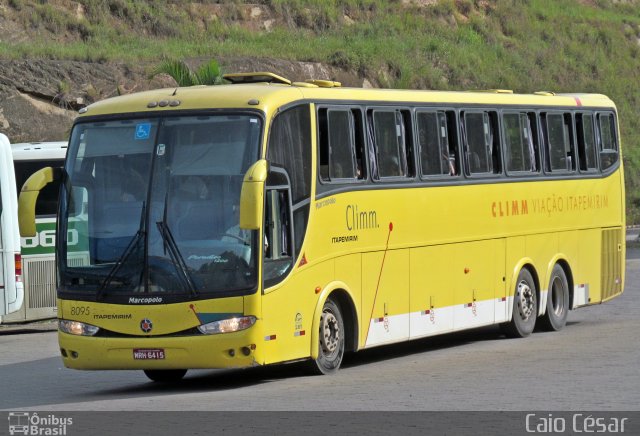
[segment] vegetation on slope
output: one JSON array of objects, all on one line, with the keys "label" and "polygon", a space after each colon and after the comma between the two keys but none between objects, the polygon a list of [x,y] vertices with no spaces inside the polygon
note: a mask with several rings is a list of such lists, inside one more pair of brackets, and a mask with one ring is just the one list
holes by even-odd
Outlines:
[{"label": "vegetation on slope", "polygon": [[395,0],[265,0],[252,3],[237,0],[219,3],[205,0],[191,2],[138,0],[11,0],[0,11],[0,16],[18,23],[22,33],[12,39],[1,38],[0,55],[5,58],[28,58],[39,57],[96,61],[122,61],[130,63],[199,57],[256,56],[329,63],[358,73],[381,86],[432,89],[469,89],[504,88],[522,92],[545,90],[560,92],[595,92],[607,94],[616,101],[619,108],[627,176],[629,222],[640,223],[640,95],[636,90],[640,68],[640,9],[637,1],[605,0]]}]

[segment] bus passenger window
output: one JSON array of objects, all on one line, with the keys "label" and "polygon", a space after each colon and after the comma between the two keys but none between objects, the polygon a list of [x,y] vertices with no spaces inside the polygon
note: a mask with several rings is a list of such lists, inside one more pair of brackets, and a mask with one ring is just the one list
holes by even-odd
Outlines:
[{"label": "bus passenger window", "polygon": [[600,161],[602,171],[606,170],[615,164],[618,160],[618,150],[615,133],[615,120],[612,114],[602,114],[598,114],[599,125],[600,151]]},{"label": "bus passenger window", "polygon": [[403,177],[407,176],[407,168],[406,145],[405,133],[402,115],[399,111],[391,111],[375,110],[373,113],[373,121],[374,141],[376,149],[378,172],[380,178],[391,177]]},{"label": "bus passenger window", "polygon": [[571,114],[563,114],[555,113],[546,115],[547,152],[548,158],[547,165],[547,169],[552,172],[557,171],[574,171],[575,167],[574,148],[572,134]]},{"label": "bus passenger window", "polygon": [[420,159],[423,176],[448,175],[456,175],[455,158],[450,152],[448,129],[446,116],[445,112],[418,112],[417,117],[418,141],[420,148]]},{"label": "bus passenger window", "polygon": [[530,119],[527,113],[505,113],[503,116],[504,138],[504,142],[506,154],[506,169],[510,172],[537,172],[537,144],[535,141]]},{"label": "bus passenger window", "polygon": [[353,119],[351,112],[343,110],[329,110],[327,117],[327,124],[329,144],[329,179],[352,179],[356,178]]},{"label": "bus passenger window", "polygon": [[466,152],[469,174],[477,174],[500,173],[500,163],[499,148],[497,143],[497,135],[494,135],[496,121],[491,119],[496,113],[482,112],[466,112],[464,115],[464,131],[466,134]]},{"label": "bus passenger window", "polygon": [[[26,160],[14,160],[14,166],[16,178],[16,185],[19,197],[22,186],[33,173],[45,167],[61,167],[64,163],[64,159],[50,160],[41,159],[36,161]],[[36,216],[55,215],[57,211],[58,199],[58,195],[60,187],[60,180],[54,180],[53,182],[45,186],[39,193],[36,204]]]},{"label": "bus passenger window", "polygon": [[360,110],[356,108],[333,107],[319,109],[318,114],[318,156],[319,166],[318,171],[321,181],[330,181],[343,183],[366,178],[366,162],[363,129],[363,118]]},{"label": "bus passenger window", "polygon": [[367,171],[365,147],[365,138],[363,126],[364,126],[364,121],[362,112],[358,109],[352,109],[351,111],[353,119],[353,128],[355,149],[356,169],[356,176],[359,181],[367,178]]},{"label": "bus passenger window", "polygon": [[591,114],[585,113],[580,113],[576,115],[576,128],[579,154],[580,164],[580,170],[584,172],[587,171],[597,171],[597,164],[595,136],[593,117]]}]

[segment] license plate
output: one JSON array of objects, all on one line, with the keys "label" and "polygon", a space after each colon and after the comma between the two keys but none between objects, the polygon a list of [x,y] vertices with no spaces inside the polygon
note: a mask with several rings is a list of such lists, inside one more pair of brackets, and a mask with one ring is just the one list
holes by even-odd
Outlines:
[{"label": "license plate", "polygon": [[165,359],[165,353],[164,349],[133,349],[133,360],[160,360]]}]

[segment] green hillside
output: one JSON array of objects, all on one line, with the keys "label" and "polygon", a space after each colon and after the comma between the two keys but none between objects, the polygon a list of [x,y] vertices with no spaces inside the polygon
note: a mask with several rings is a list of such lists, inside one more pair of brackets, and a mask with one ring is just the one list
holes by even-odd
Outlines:
[{"label": "green hillside", "polygon": [[[616,101],[619,109],[626,168],[629,223],[640,223],[640,95],[636,89],[640,70],[640,1],[602,0],[497,0],[413,0],[391,1],[369,0],[268,0],[251,3],[237,0],[228,2],[200,1],[187,2],[128,0],[9,0],[0,10],[1,57],[6,59],[45,58],[106,62],[121,61],[133,64],[169,57],[183,59],[234,56],[250,56],[321,62],[353,71],[375,84],[392,87],[431,89],[463,89],[504,88],[516,91],[595,92],[607,94]],[[7,39],[7,32],[16,35]]]}]

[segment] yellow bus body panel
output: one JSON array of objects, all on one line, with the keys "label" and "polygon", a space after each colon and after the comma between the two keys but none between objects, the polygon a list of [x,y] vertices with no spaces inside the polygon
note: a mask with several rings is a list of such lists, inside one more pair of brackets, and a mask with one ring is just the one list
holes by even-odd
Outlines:
[{"label": "yellow bus body panel", "polygon": [[[624,183],[621,166],[609,175],[558,180],[458,179],[462,183],[395,186],[391,183],[367,184],[367,189],[316,195],[317,148],[315,118],[311,117],[312,183],[309,218],[305,239],[291,272],[279,283],[248,296],[163,305],[115,305],[59,300],[60,318],[85,322],[126,336],[105,338],[76,337],[60,332],[61,348],[78,353],[78,358],[65,357],[65,366],[83,369],[125,369],[241,367],[317,357],[319,318],[325,300],[339,294],[353,307],[354,349],[358,349],[511,320],[516,279],[522,267],[530,268],[537,281],[541,298],[546,298],[549,278],[556,261],[568,265],[574,307],[596,304],[619,295],[624,287]],[[373,102],[429,107],[435,105],[513,105],[546,109],[589,107],[616,111],[608,97],[594,94],[552,95],[522,95],[498,93],[432,92],[338,88],[306,88],[275,84],[254,84],[157,90],[105,100],[91,105],[83,116],[225,108],[260,111],[266,119],[261,155],[264,159],[270,123],[281,107],[303,101],[315,115],[314,100],[330,104]],[[240,313],[258,317],[256,324],[244,331],[229,334],[180,336],[175,333],[193,328],[202,323],[191,307],[202,313]],[[133,360],[134,348],[165,348],[165,360]],[[147,336],[139,330],[142,319],[153,320],[153,332]],[[608,270],[607,254],[622,262],[622,271]],[[111,314],[132,315],[126,319],[94,318]],[[255,346],[248,357],[238,351],[245,346]],[[86,306],[91,312],[77,316],[79,306]],[[150,107],[164,101],[178,103]]]}]

